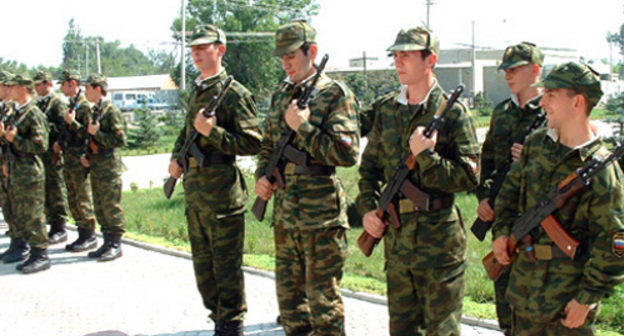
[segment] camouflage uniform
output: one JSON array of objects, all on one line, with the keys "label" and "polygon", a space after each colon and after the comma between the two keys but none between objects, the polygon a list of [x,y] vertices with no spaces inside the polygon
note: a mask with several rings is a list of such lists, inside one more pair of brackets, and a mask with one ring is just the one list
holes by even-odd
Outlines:
[{"label": "camouflage uniform", "polygon": [[[244,237],[244,221],[245,205],[248,199],[247,187],[240,169],[235,162],[235,155],[256,155],[260,148],[261,135],[258,126],[257,109],[252,94],[239,82],[234,80],[216,111],[216,122],[207,138],[200,134],[195,142],[206,157],[202,167],[193,156],[189,161],[190,167],[184,175],[185,208],[197,285],[205,307],[211,311],[210,318],[216,323],[218,332],[233,325],[242,327],[242,322],[247,311],[242,264]],[[181,129],[172,154],[172,160],[176,158],[183,144],[194,128],[193,124],[198,111],[222,91],[222,84],[227,77],[227,72],[224,70],[211,77],[196,80],[191,94],[185,126]],[[226,44],[224,32],[212,25],[202,25],[195,29],[190,46],[217,42]]]},{"label": "camouflage uniform", "polygon": [[[56,163],[54,160],[55,153],[52,149],[52,144],[57,141],[60,133],[60,128],[65,126],[63,118],[67,108],[65,103],[58,97],[54,93],[50,93],[47,97],[41,97],[37,104],[39,108],[46,116],[49,128],[49,147],[47,151],[40,156],[45,166],[45,211],[47,222],[52,226],[50,234],[57,229],[64,231],[64,223],[68,220],[67,197],[63,175],[63,163],[60,158]],[[35,77],[35,82],[51,81],[51,77],[46,72],[39,72]]]},{"label": "camouflage uniform", "polygon": [[[624,279],[624,228],[622,213],[624,206],[621,181],[622,173],[617,165],[610,165],[593,177],[590,185],[569,199],[565,205],[553,213],[564,229],[581,243],[574,260],[567,257],[549,256],[538,252],[545,250],[554,252],[558,249],[547,234],[537,234],[533,239],[536,262],[532,263],[526,253],[520,253],[512,265],[506,297],[512,306],[513,316],[512,328],[515,335],[593,335],[597,308],[592,309],[584,325],[577,329],[569,329],[562,326],[560,320],[565,317],[564,309],[570,300],[575,299],[582,304],[589,305],[599,303],[600,299],[613,293],[613,287]],[[537,204],[550,188],[561,182],[571,173],[593,158],[604,158],[609,154],[599,138],[572,149],[558,143],[556,132],[546,129],[540,129],[531,135],[525,142],[522,154],[509,171],[496,203],[496,217],[493,229],[494,238],[510,234],[513,223],[521,214]],[[586,96],[595,104],[601,96],[599,81],[583,66],[576,63],[570,63],[555,67],[541,84],[547,88],[569,87]]]},{"label": "camouflage uniform", "polygon": [[[481,168],[480,185],[476,192],[479,202],[489,197],[491,184],[497,179],[497,174],[511,156],[511,147],[532,123],[538,115],[544,113],[539,105],[541,95],[527,101],[524,107],[520,107],[517,97],[515,95],[499,103],[494,109],[490,121],[490,126],[481,150]],[[528,64],[536,64],[541,66],[543,61],[543,55],[534,45],[524,42],[520,44],[508,47],[503,57],[499,70],[503,70]],[[509,333],[511,328],[511,308],[505,298],[505,293],[508,281],[508,273],[506,272],[494,283],[496,302],[496,310],[500,328]]]},{"label": "camouflage uniform", "polygon": [[[284,189],[277,189],[273,195],[276,260],[276,285],[282,325],[286,335],[344,335],[344,308],[339,290],[347,252],[346,229],[348,228],[346,194],[342,184],[333,172],[336,166],[351,166],[356,163],[359,147],[358,119],[355,98],[351,91],[341,83],[322,74],[316,86],[318,91],[309,103],[310,118],[300,126],[290,144],[298,150],[307,152],[310,157],[309,167],[321,167],[328,171],[315,176],[301,171],[307,168],[288,162],[283,170],[286,185]],[[264,176],[267,163],[282,132],[287,126],[283,118],[290,103],[301,94],[306,81],[298,86],[287,79],[281,83],[273,94],[269,111],[266,118],[266,128],[258,161],[257,178]],[[296,22],[280,27],[276,34],[276,49],[273,56],[280,56],[296,50],[305,42],[314,43],[315,30],[305,22]]]},{"label": "camouflage uniform", "polygon": [[[473,120],[467,108],[457,102],[447,115],[439,130],[436,147],[424,150],[417,157],[418,168],[408,177],[412,183],[439,202],[438,209],[430,211],[418,211],[408,198],[400,199],[397,207],[402,225],[398,230],[388,227],[384,238],[387,278],[388,303],[391,335],[459,335],[464,287],[464,271],[466,267],[466,236],[462,219],[457,207],[453,206],[453,193],[470,190],[476,187],[478,182],[478,147]],[[402,160],[410,153],[409,138],[416,128],[428,124],[439,110],[445,99],[443,89],[436,83],[419,105],[409,105],[407,98],[407,85],[380,98],[369,108],[374,109],[375,121],[362,157],[357,205],[362,214],[376,209],[381,186],[391,178]],[[421,27],[400,32],[395,43],[389,50],[428,50],[437,54],[439,49],[437,40],[434,35]]]}]

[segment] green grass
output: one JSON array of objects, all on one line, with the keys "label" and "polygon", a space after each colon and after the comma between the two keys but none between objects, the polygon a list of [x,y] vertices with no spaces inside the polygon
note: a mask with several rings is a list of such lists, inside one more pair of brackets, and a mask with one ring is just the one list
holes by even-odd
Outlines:
[{"label": "green grass", "polygon": [[[187,228],[184,213],[183,189],[180,183],[169,201],[165,198],[161,188],[148,189],[124,192],[122,202],[126,217],[128,237],[181,250],[189,251]],[[488,278],[481,264],[481,258],[491,250],[491,237],[487,237],[484,242],[479,242],[472,234],[468,234],[468,268],[466,272],[466,295],[464,299],[464,314],[481,318],[497,319],[493,303],[494,298],[492,282]],[[343,287],[352,290],[385,295],[385,279],[383,251],[383,240],[368,259],[361,253],[357,245],[357,239],[364,229],[356,226],[347,232],[349,250],[343,282]],[[269,201],[264,222],[258,222],[250,211],[246,213],[246,233],[244,247],[244,265],[270,271],[274,269],[274,256],[273,231],[271,227],[273,202]],[[620,285],[612,297],[603,301],[598,327],[603,331],[599,335],[621,335],[616,332],[624,333],[624,313],[620,307],[624,299],[624,286]],[[464,219],[466,228],[470,227],[476,216],[477,201],[473,194],[462,193],[457,196],[456,200]],[[357,193],[357,167],[338,169],[338,174],[350,198],[354,198]],[[251,173],[246,172],[245,176],[251,197],[247,205],[250,210],[255,198],[254,190],[255,182]]]}]

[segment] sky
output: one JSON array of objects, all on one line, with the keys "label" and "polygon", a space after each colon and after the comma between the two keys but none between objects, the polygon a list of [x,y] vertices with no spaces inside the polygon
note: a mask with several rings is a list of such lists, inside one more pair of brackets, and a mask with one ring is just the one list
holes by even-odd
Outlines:
[{"label": "sky", "polygon": [[[472,43],[472,22],[475,22],[475,46],[503,49],[510,44],[529,41],[543,47],[576,49],[587,59],[622,59],[616,47],[610,52],[605,38],[608,32],[617,32],[624,21],[624,0],[528,0],[518,1],[496,0],[433,0],[429,19],[431,28],[439,37],[442,49],[466,47]],[[124,47],[132,44],[144,51],[151,49],[174,50],[170,27],[174,18],[180,15],[181,0],[109,0],[105,1],[83,0],[26,0],[10,1],[2,0],[0,6],[2,28],[0,57],[5,60],[14,60],[32,66],[58,66],[62,59],[61,45],[71,18],[80,26],[83,36],[101,36],[107,41],[119,40]],[[319,51],[330,55],[329,67],[346,67],[350,58],[361,57],[364,50],[368,57],[379,57],[383,62],[386,58],[386,48],[391,45],[399,29],[426,25],[426,0],[317,0],[321,7],[318,15],[310,23],[318,30]]]}]

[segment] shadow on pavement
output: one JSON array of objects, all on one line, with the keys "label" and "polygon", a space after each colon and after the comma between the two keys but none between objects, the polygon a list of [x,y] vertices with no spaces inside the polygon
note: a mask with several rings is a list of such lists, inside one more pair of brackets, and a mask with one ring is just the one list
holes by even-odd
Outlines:
[{"label": "shadow on pavement", "polygon": [[[244,332],[245,336],[274,336],[277,332],[279,336],[284,334],[281,326],[276,323],[261,323],[259,324],[245,325]],[[211,330],[195,330],[193,331],[181,331],[174,333],[144,334],[139,334],[136,336],[212,336],[215,332]],[[108,334],[95,334],[83,335],[85,336],[96,336],[110,335]],[[126,334],[109,334],[112,336],[121,336]]]},{"label": "shadow on pavement", "polygon": [[108,331],[103,331],[92,333],[86,334],[83,336],[131,336],[121,331],[110,330],[106,330]]}]

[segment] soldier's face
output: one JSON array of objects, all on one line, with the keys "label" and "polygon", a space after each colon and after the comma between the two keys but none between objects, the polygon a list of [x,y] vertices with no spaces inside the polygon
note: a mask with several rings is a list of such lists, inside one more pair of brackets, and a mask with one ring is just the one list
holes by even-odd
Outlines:
[{"label": "soldier's face", "polygon": [[573,111],[575,100],[575,95],[569,92],[568,89],[545,89],[545,93],[540,102],[540,107],[541,105],[546,113],[547,113],[548,127],[559,130],[564,126],[566,122],[572,120],[574,116]]},{"label": "soldier's face", "polygon": [[75,81],[71,80],[70,81],[66,81],[62,82],[61,86],[61,90],[65,96],[69,97],[74,97],[78,90],[77,84]]},{"label": "soldier's face", "polygon": [[39,96],[43,97],[48,95],[50,92],[50,87],[51,85],[48,81],[40,83],[35,84],[35,90]]},{"label": "soldier's face", "polygon": [[534,83],[539,73],[534,71],[536,67],[532,64],[527,64],[519,66],[510,68],[505,70],[505,79],[512,93],[517,95],[523,91],[529,89],[530,85]]},{"label": "soldier's face", "polygon": [[7,97],[7,89],[5,85],[1,84],[0,85],[0,100],[5,100]]},{"label": "soldier's face", "polygon": [[101,93],[97,89],[97,88],[91,85],[86,85],[85,90],[85,95],[87,99],[88,100],[93,103],[94,103],[98,102],[101,98]]},{"label": "soldier's face", "polygon": [[220,63],[220,59],[223,55],[225,51],[225,46],[216,43],[207,44],[197,45],[191,47],[191,53],[194,63],[194,64],[198,71],[204,75],[207,74],[211,74],[217,70],[214,69],[218,69]]},{"label": "soldier's face", "polygon": [[424,59],[421,56],[421,51],[394,51],[393,54],[395,69],[399,78],[400,83],[406,85],[414,85],[422,81],[427,78],[428,73],[430,73],[435,62],[435,55],[430,55]]},{"label": "soldier's face", "polygon": [[312,75],[315,71],[313,64],[315,54],[312,52],[312,48],[309,49],[307,55],[304,54],[302,49],[300,48],[291,53],[281,56],[281,64],[282,68],[287,74],[290,80],[296,83],[300,83],[307,78]]}]

